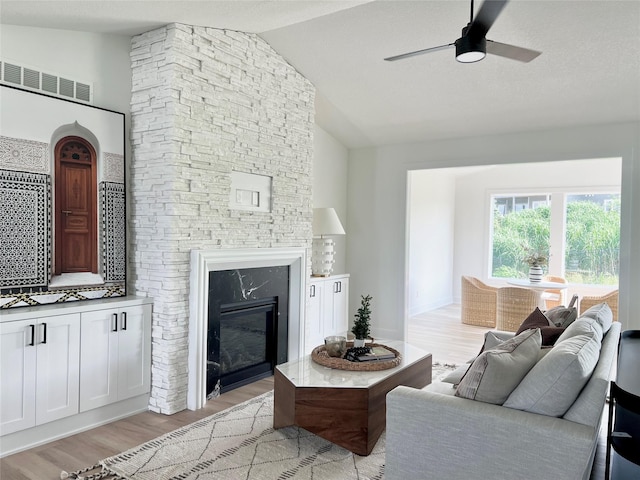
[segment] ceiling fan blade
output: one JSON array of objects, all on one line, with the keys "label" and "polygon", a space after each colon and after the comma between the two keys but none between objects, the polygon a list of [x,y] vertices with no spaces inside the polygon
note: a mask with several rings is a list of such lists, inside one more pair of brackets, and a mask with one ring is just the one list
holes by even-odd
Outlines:
[{"label": "ceiling fan blade", "polygon": [[486,39],[486,52],[503,57],[527,63],[538,57],[542,52],[493,41]]},{"label": "ceiling fan blade", "polygon": [[454,42],[449,44],[424,49],[402,54],[390,57],[384,58],[385,61],[394,61],[403,59],[432,52],[447,49],[454,46]]},{"label": "ceiling fan blade", "polygon": [[469,27],[467,34],[473,37],[480,38],[484,38],[506,4],[508,0],[486,0],[481,6]]}]

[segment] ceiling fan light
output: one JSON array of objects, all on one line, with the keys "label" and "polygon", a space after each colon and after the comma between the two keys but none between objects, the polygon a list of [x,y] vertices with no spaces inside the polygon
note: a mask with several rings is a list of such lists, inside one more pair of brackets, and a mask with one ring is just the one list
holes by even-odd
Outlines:
[{"label": "ceiling fan light", "polygon": [[462,63],[473,63],[482,60],[486,55],[486,42],[485,38],[473,39],[468,36],[464,36],[455,41],[456,53],[456,60]]},{"label": "ceiling fan light", "polygon": [[483,59],[487,55],[481,51],[470,51],[468,52],[464,52],[456,55],[456,59],[458,62],[465,63],[471,63],[479,61]]}]

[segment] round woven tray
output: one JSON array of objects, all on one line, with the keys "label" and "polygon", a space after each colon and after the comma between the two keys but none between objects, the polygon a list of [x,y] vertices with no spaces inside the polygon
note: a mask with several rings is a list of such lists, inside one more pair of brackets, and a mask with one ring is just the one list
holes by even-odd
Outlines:
[{"label": "round woven tray", "polygon": [[[313,361],[323,366],[336,369],[355,371],[379,371],[395,367],[399,365],[402,359],[400,354],[397,350],[385,345],[373,343],[369,343],[365,346],[381,346],[389,350],[397,356],[392,359],[377,361],[355,362],[335,357],[330,357],[327,353],[324,345],[318,346],[312,351],[311,356]],[[347,342],[347,348],[353,347],[353,342]]]}]

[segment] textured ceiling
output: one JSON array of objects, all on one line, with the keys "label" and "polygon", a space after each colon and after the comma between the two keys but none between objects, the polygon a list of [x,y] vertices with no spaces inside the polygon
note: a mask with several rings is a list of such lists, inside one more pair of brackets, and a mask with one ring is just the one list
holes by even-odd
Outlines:
[{"label": "textured ceiling", "polygon": [[349,147],[369,146],[613,122],[640,121],[640,0],[608,1],[579,0],[535,1],[511,0],[487,35],[489,39],[542,51],[542,56],[527,64],[492,56],[474,64],[458,64],[451,49],[396,62],[383,62],[383,57],[455,41],[469,18],[469,2],[453,0],[319,1],[83,1],[0,1],[0,22],[10,24],[131,35],[173,22],[216,27],[258,33],[318,88],[317,122]]}]

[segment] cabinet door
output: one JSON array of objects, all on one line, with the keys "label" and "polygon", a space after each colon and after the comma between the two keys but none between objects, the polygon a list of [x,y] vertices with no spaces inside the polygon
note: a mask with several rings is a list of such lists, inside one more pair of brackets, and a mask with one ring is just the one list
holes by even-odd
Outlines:
[{"label": "cabinet door", "polygon": [[333,282],[332,287],[333,287],[332,322],[332,327],[335,334],[344,335],[347,331],[349,326],[348,317],[349,281],[347,277]]},{"label": "cabinet door", "polygon": [[0,434],[4,435],[35,426],[35,405],[36,361],[35,332],[36,322],[26,321],[0,323]]},{"label": "cabinet door", "polygon": [[36,330],[37,363],[36,374],[36,425],[79,413],[79,367],[80,335],[80,314],[72,314],[40,318]]},{"label": "cabinet door", "polygon": [[82,412],[118,401],[118,357],[119,319],[117,310],[100,310],[81,314],[80,380],[80,411]]},{"label": "cabinet door", "polygon": [[124,309],[119,312],[119,336],[118,359],[118,399],[120,400],[146,393],[150,391],[150,384],[151,356],[150,352],[151,340],[151,305],[142,305]]},{"label": "cabinet door", "polygon": [[308,329],[306,349],[306,354],[310,354],[314,348],[324,343],[325,334],[323,312],[324,308],[323,299],[325,292],[325,286],[324,282],[310,282],[308,289],[309,297],[307,307],[307,319]]}]

